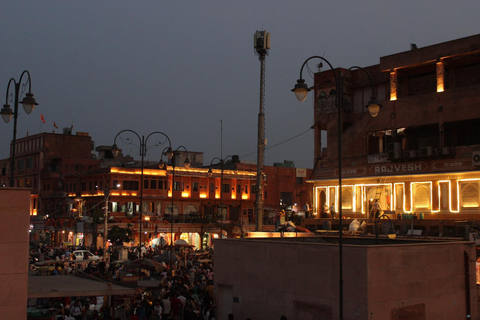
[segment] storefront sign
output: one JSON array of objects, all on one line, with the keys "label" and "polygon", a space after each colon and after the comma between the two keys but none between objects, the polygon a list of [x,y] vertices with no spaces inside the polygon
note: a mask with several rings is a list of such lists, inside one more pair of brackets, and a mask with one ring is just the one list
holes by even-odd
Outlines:
[{"label": "storefront sign", "polygon": [[306,176],[306,169],[298,168],[296,170],[296,177],[301,177],[305,178]]},{"label": "storefront sign", "polygon": [[388,161],[387,158],[387,154],[385,153],[380,154],[368,155],[368,163],[384,163]]},{"label": "storefront sign", "polygon": [[469,241],[471,241],[475,242],[478,247],[480,244],[480,234],[478,233],[470,233],[469,236]]},{"label": "storefront sign", "polygon": [[395,164],[376,165],[370,168],[370,173],[374,175],[385,175],[392,174],[413,173],[417,173],[426,171],[428,166],[423,162],[418,163]]},{"label": "storefront sign", "polygon": [[[365,167],[354,167],[352,168],[346,168],[342,169],[342,176],[346,177],[363,176],[364,176],[366,172]],[[333,174],[338,175],[338,170],[335,170]]]},{"label": "storefront sign", "polygon": [[461,161],[456,161],[436,162],[432,162],[432,171],[456,171],[460,169],[464,169],[471,166],[471,161]]}]

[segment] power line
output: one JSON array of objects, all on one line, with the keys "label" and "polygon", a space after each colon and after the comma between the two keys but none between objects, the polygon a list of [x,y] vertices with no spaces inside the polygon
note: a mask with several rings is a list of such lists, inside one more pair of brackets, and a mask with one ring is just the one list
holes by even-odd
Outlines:
[{"label": "power line", "polygon": [[[313,129],[309,128],[303,132],[292,137],[277,143],[270,146],[266,146],[265,149],[268,150],[269,150],[284,144],[305,134],[311,130]],[[241,155],[240,154],[240,158],[248,158],[254,155],[256,155],[256,151],[245,154]]]}]

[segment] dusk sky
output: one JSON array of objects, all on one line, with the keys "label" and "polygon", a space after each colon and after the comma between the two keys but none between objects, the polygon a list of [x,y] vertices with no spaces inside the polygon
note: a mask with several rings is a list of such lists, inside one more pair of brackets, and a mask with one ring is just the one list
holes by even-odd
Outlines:
[{"label": "dusk sky", "polygon": [[[112,145],[115,134],[124,129],[131,129],[144,136],[154,131],[162,131],[170,137],[174,148],[183,145],[190,151],[204,152],[204,164],[221,155],[221,141],[223,141],[223,157],[236,154],[244,161],[256,161],[260,82],[260,64],[253,47],[253,36],[256,30],[265,30],[271,34],[271,48],[266,60],[266,89],[265,110],[267,146],[265,153],[265,165],[292,159],[297,167],[313,168],[313,107],[312,95],[303,103],[299,103],[291,91],[298,78],[302,63],[310,56],[321,55],[335,67],[367,66],[379,64],[379,57],[410,50],[410,44],[415,43],[418,48],[480,33],[479,24],[480,1],[423,0],[305,1],[108,1],[26,1],[17,0],[1,2],[0,39],[0,96],[4,105],[8,80],[13,77],[18,81],[23,69],[31,72],[32,90],[39,106],[28,116],[20,105],[17,138],[42,132],[62,132],[62,128],[73,126],[73,132],[88,132],[97,146]],[[13,120],[9,123],[0,122],[0,158],[8,158],[13,132]],[[137,148],[118,143],[125,153],[139,158]],[[152,148],[145,159],[154,161],[159,159],[159,151]],[[307,84],[313,85],[312,78],[305,73]],[[60,128],[54,130],[53,122]]]}]

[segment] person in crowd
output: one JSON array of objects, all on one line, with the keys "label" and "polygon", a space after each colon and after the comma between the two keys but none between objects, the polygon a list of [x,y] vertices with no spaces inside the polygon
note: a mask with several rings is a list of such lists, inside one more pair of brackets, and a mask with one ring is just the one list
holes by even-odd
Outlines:
[{"label": "person in crowd", "polygon": [[378,199],[375,199],[372,206],[371,217],[373,219],[377,219],[380,215],[381,209],[380,202],[379,204]]},{"label": "person in crowd", "polygon": [[80,305],[80,300],[76,299],[78,300],[75,300],[73,306],[70,307],[70,313],[73,318],[75,318],[75,320],[82,320],[83,316],[83,308],[81,304]]},{"label": "person in crowd", "polygon": [[335,219],[336,217],[335,205],[333,202],[330,207],[330,212],[332,219]]}]

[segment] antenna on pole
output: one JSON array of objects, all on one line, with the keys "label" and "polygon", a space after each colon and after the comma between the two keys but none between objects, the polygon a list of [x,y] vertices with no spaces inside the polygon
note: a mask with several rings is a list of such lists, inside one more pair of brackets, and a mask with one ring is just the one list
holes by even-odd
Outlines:
[{"label": "antenna on pole", "polygon": [[221,159],[223,159],[223,121],[221,118],[220,122],[221,128],[220,127],[221,131],[221,151],[220,156],[221,154]]},{"label": "antenna on pole", "polygon": [[264,153],[266,141],[265,136],[265,115],[264,111],[265,93],[265,58],[270,48],[270,34],[265,31],[259,31],[257,30],[254,35],[254,48],[258,56],[261,63],[260,82],[260,104],[258,118],[258,130],[257,173],[256,211],[256,231],[263,231],[263,193],[264,177],[263,173]]}]

